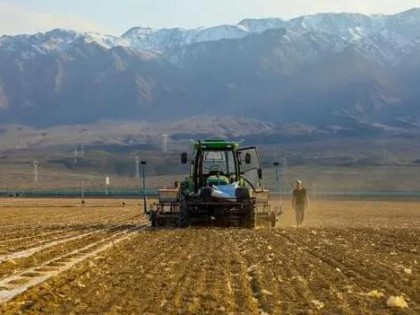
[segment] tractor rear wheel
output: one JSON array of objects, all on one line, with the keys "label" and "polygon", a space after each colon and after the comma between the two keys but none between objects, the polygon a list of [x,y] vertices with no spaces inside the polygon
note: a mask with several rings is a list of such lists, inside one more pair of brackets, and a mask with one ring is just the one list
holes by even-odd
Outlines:
[{"label": "tractor rear wheel", "polygon": [[245,210],[241,218],[240,219],[240,227],[249,228],[255,228],[256,224],[255,211],[255,205],[249,200],[244,206],[244,210]]},{"label": "tractor rear wheel", "polygon": [[251,203],[249,206],[249,211],[247,215],[246,226],[247,228],[251,228],[252,229],[256,227],[255,207],[255,205]]}]

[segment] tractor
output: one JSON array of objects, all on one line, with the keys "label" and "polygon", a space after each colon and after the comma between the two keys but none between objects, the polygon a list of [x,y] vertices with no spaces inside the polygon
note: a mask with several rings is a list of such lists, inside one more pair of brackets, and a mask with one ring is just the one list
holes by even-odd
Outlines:
[{"label": "tractor", "polygon": [[181,164],[191,164],[189,174],[180,184],[176,183],[173,189],[159,189],[159,201],[150,211],[152,226],[178,226],[183,227],[193,225],[216,226],[233,226],[249,228],[255,228],[258,220],[267,221],[273,226],[276,221],[276,214],[270,210],[268,199],[268,191],[263,187],[261,162],[256,147],[240,148],[238,142],[219,140],[196,141],[193,145],[194,150],[191,159],[186,152],[181,154]]}]

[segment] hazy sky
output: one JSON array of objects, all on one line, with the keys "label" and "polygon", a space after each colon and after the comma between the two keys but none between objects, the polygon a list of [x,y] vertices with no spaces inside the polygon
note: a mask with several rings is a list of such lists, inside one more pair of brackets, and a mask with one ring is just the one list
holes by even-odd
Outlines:
[{"label": "hazy sky", "polygon": [[191,28],[201,26],[210,26],[222,24],[235,24],[244,18],[251,17],[255,18],[272,17],[278,17],[286,19],[302,15],[323,12],[355,12],[369,14],[375,13],[390,14],[406,10],[415,7],[420,7],[420,0],[296,0],[292,1],[278,0],[0,0],[0,35],[7,34],[33,33],[48,30],[59,27],[83,31],[95,31],[117,35],[121,35],[131,27],[135,26],[156,27],[178,27]]}]

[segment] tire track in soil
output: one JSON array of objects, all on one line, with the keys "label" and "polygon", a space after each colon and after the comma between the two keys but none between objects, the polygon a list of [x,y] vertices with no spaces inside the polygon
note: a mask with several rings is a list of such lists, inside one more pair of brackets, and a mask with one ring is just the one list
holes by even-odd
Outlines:
[{"label": "tire track in soil", "polygon": [[1,251],[10,251],[17,250],[21,247],[29,247],[33,241],[39,240],[40,243],[53,238],[57,235],[59,236],[65,233],[77,232],[81,228],[72,224],[67,224],[60,226],[53,225],[55,226],[47,225],[45,226],[41,225],[32,227],[30,231],[26,230],[18,229],[18,231],[12,235],[1,235],[0,245]]},{"label": "tire track in soil", "polygon": [[11,260],[30,257],[33,254],[49,248],[55,246],[76,240],[90,236],[96,233],[102,232],[100,229],[95,231],[90,231],[82,234],[78,233],[74,233],[70,235],[65,235],[56,239],[52,241],[46,240],[39,245],[39,243],[32,244],[28,246],[30,248],[21,251],[17,251],[9,254],[4,255],[0,255],[0,263]]},{"label": "tire track in soil", "polygon": [[[8,243],[12,243],[16,242],[20,243],[22,241],[30,239],[32,240],[35,238],[40,238],[47,237],[55,235],[59,235],[65,232],[70,232],[76,230],[76,228],[70,228],[63,231],[64,230],[58,230],[40,233],[35,233],[31,235],[27,236],[23,236],[12,238],[0,240],[0,247],[6,247]],[[3,239],[4,235],[2,235]]]},{"label": "tire track in soil", "polygon": [[[27,238],[31,239],[39,237],[41,234],[9,240],[7,239],[0,242],[0,244],[3,243],[3,245],[0,245],[1,247],[8,246],[4,244],[9,242],[13,244],[13,242],[19,242],[19,247],[27,248],[32,246],[36,246],[37,244],[41,244],[49,240],[47,239],[41,239],[38,243],[30,244],[22,244],[20,241]],[[55,231],[45,233],[47,236],[51,233],[61,234],[63,233],[80,230],[80,226],[69,225],[67,224],[60,228],[55,227]],[[125,218],[134,218],[132,214],[126,214],[124,216],[112,214],[104,217],[100,217],[100,220],[105,220],[114,222],[118,222]],[[36,228],[37,231],[48,229],[51,227],[47,226],[45,227],[41,226]],[[18,250],[18,248],[12,249],[14,248],[5,248],[9,253],[14,250]],[[98,228],[94,226],[87,229],[93,230]],[[84,221],[79,219],[75,222],[82,222]]]},{"label": "tire track in soil", "polygon": [[[90,228],[86,228],[84,233],[77,232],[60,236],[53,239],[43,239],[35,243],[26,244],[19,244],[19,248],[6,248],[9,253],[0,255],[0,263],[10,260],[21,258],[25,258],[30,256],[39,251],[47,249],[54,246],[89,236],[102,231],[106,231],[108,228],[101,228],[94,227]],[[132,218],[131,214],[124,217],[119,217],[115,222],[121,221],[123,220]],[[63,231],[64,234],[66,231]]]},{"label": "tire track in soil", "polygon": [[[50,210],[51,213],[44,211],[46,209],[37,209],[37,213],[32,216],[28,216],[25,212],[23,215],[15,217],[20,224],[10,224],[10,219],[1,218],[0,222],[6,221],[8,225],[0,225],[0,234],[4,236],[22,233],[22,231],[38,231],[40,227],[49,227],[57,222],[63,227],[67,227],[67,224],[61,224],[63,222],[67,222],[78,221],[87,223],[91,221],[95,222],[99,219],[104,220],[103,214],[104,210],[102,209],[88,209],[84,207],[76,207],[68,211],[60,209],[59,208],[60,214],[56,215],[58,206]],[[126,208],[118,208],[114,209],[110,209],[113,213],[109,215],[117,215],[122,211],[130,211]],[[24,220],[30,223],[20,223]],[[104,211],[110,211],[106,207]],[[10,229],[13,232],[7,233]]]},{"label": "tire track in soil", "polygon": [[[86,244],[95,242],[101,239],[108,234],[117,232],[125,227],[130,226],[129,222],[132,217],[122,219],[119,224],[115,223],[114,225],[100,229],[89,235],[85,235],[81,238],[72,240],[34,253],[30,256],[13,260],[6,261],[0,264],[0,277],[4,277],[11,274],[15,273],[41,263],[44,261],[52,259],[51,257],[62,255],[64,253],[80,247],[86,246]],[[143,217],[142,221],[137,222],[140,224],[147,219]]]},{"label": "tire track in soil", "polygon": [[[43,222],[39,225],[44,225],[53,222],[62,222],[63,220],[67,221],[77,219],[82,219],[84,220],[88,218],[93,217],[98,213],[99,215],[102,210],[94,210],[94,212],[86,212],[84,208],[71,212],[67,211],[56,214],[58,209],[51,210],[51,215],[47,212],[43,211],[30,215],[25,214],[11,218],[2,217],[1,222],[7,221],[8,225],[0,225],[0,231],[4,234],[6,230],[16,230],[17,225],[22,228],[27,227],[30,229],[34,229],[34,222],[38,223]],[[14,218],[21,224],[9,224]],[[22,219],[30,223],[21,223]],[[40,219],[45,219],[45,221]],[[81,213],[81,211],[85,211]]]},{"label": "tire track in soil", "polygon": [[9,277],[5,278],[0,281],[0,304],[8,301],[28,290],[30,288],[40,284],[51,278],[56,276],[70,269],[76,264],[94,256],[114,246],[120,242],[128,239],[133,236],[133,231],[139,231],[148,226],[146,225],[141,227],[129,228],[115,233],[102,239],[97,242],[88,245],[47,261],[40,265],[24,270],[19,273]]},{"label": "tire track in soil", "polygon": [[[29,291],[25,294],[7,305],[6,309],[15,311],[23,308],[20,301],[30,299],[38,301],[33,305],[36,310],[41,309],[45,312],[61,314],[72,312],[76,314],[102,313],[119,314],[123,313],[142,314],[162,314],[160,308],[161,298],[169,285],[179,285],[170,279],[160,263],[168,261],[168,258],[177,259],[179,248],[174,242],[176,235],[169,231],[147,231],[138,234],[128,242],[121,243],[111,250],[107,252],[105,256],[98,257],[98,267],[94,268],[91,260],[74,268],[64,275],[45,284],[42,288],[43,293]],[[85,298],[82,304],[78,301],[81,295]],[[52,296],[50,288],[55,288]],[[49,292],[44,291],[46,285]],[[51,303],[50,298],[54,299],[54,303]],[[79,282],[84,282],[83,288]],[[118,301],[114,298],[118,296]]]}]

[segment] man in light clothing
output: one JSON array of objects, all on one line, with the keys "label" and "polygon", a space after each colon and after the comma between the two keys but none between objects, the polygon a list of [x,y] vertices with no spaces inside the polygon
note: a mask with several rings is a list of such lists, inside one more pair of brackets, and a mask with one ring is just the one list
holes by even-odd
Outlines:
[{"label": "man in light clothing", "polygon": [[295,189],[293,191],[292,202],[292,206],[294,210],[295,208],[296,218],[296,222],[297,226],[301,226],[303,222],[304,218],[304,213],[305,209],[308,205],[309,201],[308,202],[307,192],[305,188],[304,188],[301,180],[297,180]]}]

